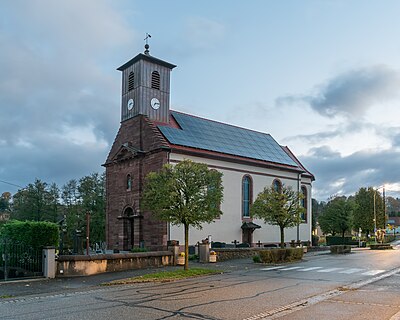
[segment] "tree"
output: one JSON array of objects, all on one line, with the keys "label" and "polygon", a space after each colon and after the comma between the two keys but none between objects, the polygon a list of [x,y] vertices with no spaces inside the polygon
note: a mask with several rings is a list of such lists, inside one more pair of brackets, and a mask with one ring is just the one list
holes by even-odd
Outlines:
[{"label": "tree", "polygon": [[345,232],[351,230],[352,215],[354,207],[353,202],[345,198],[347,197],[336,197],[328,202],[318,220],[320,226],[322,231],[326,234],[330,233],[333,235],[340,233],[344,239]]},{"label": "tree", "polygon": [[353,217],[353,227],[358,230],[360,227],[365,233],[369,233],[374,230],[375,226],[374,220],[376,214],[376,224],[377,228],[384,228],[385,222],[385,217],[383,199],[380,193],[370,186],[368,189],[364,188],[360,188],[356,194],[354,198],[355,203],[355,207]]},{"label": "tree", "polygon": [[73,179],[63,185],[61,195],[64,207],[64,220],[65,218],[67,236],[65,240],[67,245],[72,245],[72,241],[75,230],[81,230],[86,228],[86,214],[90,214],[90,241],[99,243],[105,240],[105,174],[93,173],[92,174],[81,178],[79,181]]},{"label": "tree", "polygon": [[163,167],[160,172],[152,172],[147,175],[146,182],[141,205],[143,209],[152,211],[160,220],[171,222],[172,224],[184,226],[185,249],[185,264],[184,269],[188,271],[188,253],[189,231],[190,226],[201,230],[203,222],[211,222],[216,218],[221,215],[220,206],[223,196],[222,177],[222,173],[215,170],[209,170],[207,165],[193,162],[189,160],[185,160],[174,166],[168,164]]},{"label": "tree", "polygon": [[252,217],[263,219],[265,223],[279,226],[280,230],[280,244],[283,249],[284,245],[284,229],[287,228],[296,226],[300,221],[300,216],[304,209],[300,204],[303,195],[301,193],[293,191],[291,187],[283,185],[281,190],[276,190],[273,186],[264,188],[264,190],[260,193],[259,193],[250,210]]},{"label": "tree", "polygon": [[59,191],[56,185],[54,183],[49,187],[47,183],[40,180],[41,179],[36,179],[33,183],[29,184],[26,188],[19,190],[13,197],[12,217],[16,219],[23,220],[43,221],[56,222],[58,218],[58,208],[59,204],[58,200],[59,196]]},{"label": "tree", "polygon": [[105,174],[94,173],[80,179],[78,188],[81,204],[81,209],[84,214],[82,215],[90,214],[91,223],[90,224],[90,240],[93,242],[101,242],[105,240]]}]

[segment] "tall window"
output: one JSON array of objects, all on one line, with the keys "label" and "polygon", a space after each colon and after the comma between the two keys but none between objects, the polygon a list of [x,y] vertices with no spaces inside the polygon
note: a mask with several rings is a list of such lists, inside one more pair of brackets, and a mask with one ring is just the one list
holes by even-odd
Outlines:
[{"label": "tall window", "polygon": [[127,191],[131,191],[132,187],[132,179],[130,174],[128,174],[127,177],[126,183],[126,187]]},{"label": "tall window", "polygon": [[155,89],[160,90],[160,76],[159,72],[155,71],[152,72],[151,83],[151,88]]},{"label": "tall window", "polygon": [[246,175],[245,175],[242,180],[242,217],[245,218],[249,218],[250,216],[250,208],[252,193],[252,181],[250,176]]},{"label": "tall window", "polygon": [[302,198],[301,203],[302,207],[306,210],[301,214],[301,220],[307,222],[307,209],[308,205],[307,198],[307,188],[304,186],[301,187],[301,192],[303,196],[303,200]]},{"label": "tall window", "polygon": [[273,182],[273,186],[275,191],[277,192],[281,192],[282,190],[282,184],[280,180],[276,179]]},{"label": "tall window", "polygon": [[130,91],[134,89],[134,73],[132,72],[129,73],[128,82],[128,91]]}]

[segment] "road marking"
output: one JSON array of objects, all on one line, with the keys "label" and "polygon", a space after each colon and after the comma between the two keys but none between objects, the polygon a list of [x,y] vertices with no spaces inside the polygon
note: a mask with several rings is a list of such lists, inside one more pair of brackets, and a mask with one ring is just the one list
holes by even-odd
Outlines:
[{"label": "road marking", "polygon": [[290,267],[286,268],[280,270],[285,271],[300,269],[302,267]]},{"label": "road marking", "polygon": [[338,273],[346,274],[350,274],[363,271],[366,269],[354,268],[350,268],[352,269],[343,270],[345,271],[341,271]]},{"label": "road marking", "polygon": [[[378,281],[391,276],[400,272],[400,268],[396,268],[383,274],[376,277],[365,280],[358,282],[336,289],[320,294],[283,306],[278,307],[274,309],[261,313],[251,316],[242,320],[276,319],[285,316],[318,303],[341,295],[349,290],[356,290],[364,286]],[[390,320],[400,320],[400,312],[394,314]]]},{"label": "road marking", "polygon": [[322,269],[322,267],[311,267],[307,268],[299,270],[297,271],[302,271],[302,272],[315,270],[320,269]]},{"label": "road marking", "polygon": [[327,268],[329,269],[317,270],[316,272],[324,273],[328,273],[334,271],[340,270],[344,268]]},{"label": "road marking", "polygon": [[266,271],[275,270],[280,269],[286,267],[284,266],[275,266],[277,267],[273,267],[263,268],[259,270]]},{"label": "road marking", "polygon": [[387,270],[372,270],[362,273],[362,275],[376,275],[384,272]]}]

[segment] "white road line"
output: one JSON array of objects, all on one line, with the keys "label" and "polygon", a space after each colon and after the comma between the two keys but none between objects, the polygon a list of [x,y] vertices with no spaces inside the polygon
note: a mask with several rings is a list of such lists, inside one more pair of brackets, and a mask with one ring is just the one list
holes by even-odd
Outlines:
[{"label": "white road line", "polygon": [[355,268],[351,268],[343,271],[341,271],[338,273],[345,274],[350,274],[363,271],[366,269]]},{"label": "white road line", "polygon": [[285,271],[300,269],[302,267],[290,267],[286,268],[280,270]]},{"label": "white road line", "polygon": [[284,266],[275,266],[277,267],[273,267],[263,268],[259,270],[266,271],[275,270],[280,269],[286,267]]},{"label": "white road line", "polygon": [[384,272],[387,270],[370,270],[370,271],[362,273],[362,275],[376,275]]},{"label": "white road line", "polygon": [[320,269],[322,269],[322,267],[311,267],[307,268],[299,270],[297,271],[302,271],[302,272],[315,270]]},{"label": "white road line", "polygon": [[334,271],[340,270],[344,268],[327,268],[329,269],[317,270],[316,272],[324,273],[328,273]]}]

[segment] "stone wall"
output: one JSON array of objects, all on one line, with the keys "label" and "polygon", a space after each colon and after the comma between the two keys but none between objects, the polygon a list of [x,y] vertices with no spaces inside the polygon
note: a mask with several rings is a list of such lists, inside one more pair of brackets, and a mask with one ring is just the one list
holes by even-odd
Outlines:
[{"label": "stone wall", "polygon": [[116,254],[102,254],[90,256],[83,255],[63,256],[59,256],[56,265],[56,276],[83,276],[92,275],[100,273],[122,271],[126,270],[139,269],[150,267],[158,267],[170,265],[173,265],[174,261],[173,253],[169,251],[160,251],[155,252]]},{"label": "stone wall", "polygon": [[230,249],[218,248],[214,248],[216,249],[211,249],[214,250],[217,254],[217,261],[224,261],[234,259],[248,258],[257,255],[260,251],[264,250],[268,250],[270,249],[260,248],[234,248]]}]

